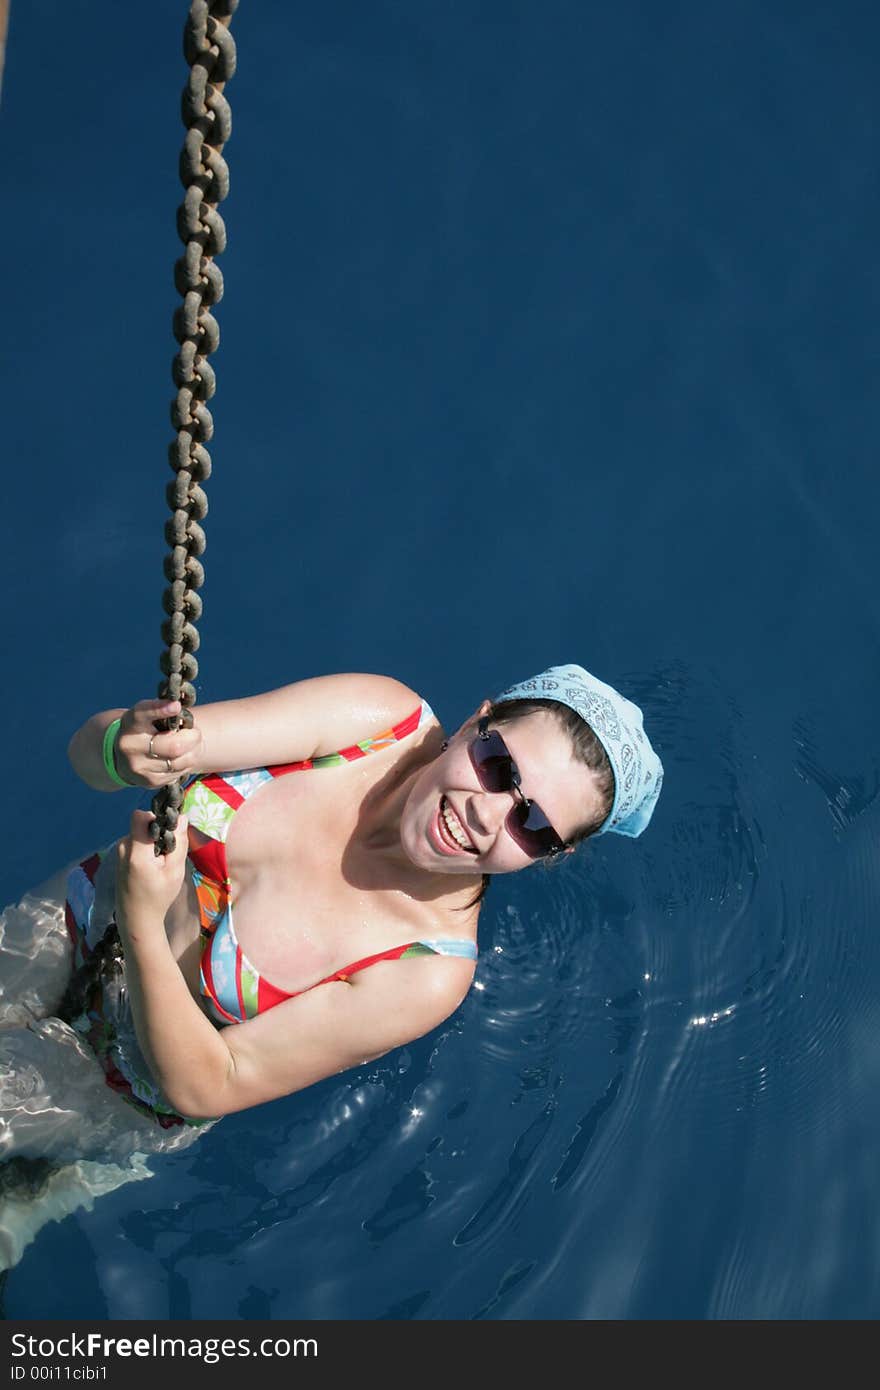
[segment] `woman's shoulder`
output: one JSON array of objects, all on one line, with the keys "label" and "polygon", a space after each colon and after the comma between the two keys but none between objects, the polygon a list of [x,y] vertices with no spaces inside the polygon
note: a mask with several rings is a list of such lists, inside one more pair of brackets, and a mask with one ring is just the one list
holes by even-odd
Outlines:
[{"label": "woman's shoulder", "polygon": [[320,678],[320,697],[325,709],[319,752],[326,753],[412,725],[413,730],[435,717],[426,700],[408,684],[394,677],[371,673],[344,673]]},{"label": "woman's shoulder", "polygon": [[352,703],[366,712],[382,717],[409,712],[422,700],[421,695],[405,682],[393,676],[377,673],[350,672],[327,675],[315,678],[330,698],[337,695],[343,705]]}]

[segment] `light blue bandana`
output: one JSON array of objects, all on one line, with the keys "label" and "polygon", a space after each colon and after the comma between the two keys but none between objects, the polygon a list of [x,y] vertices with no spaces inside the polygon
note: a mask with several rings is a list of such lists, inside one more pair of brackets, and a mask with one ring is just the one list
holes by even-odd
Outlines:
[{"label": "light blue bandana", "polygon": [[663,766],[644,731],[642,711],[636,705],[578,665],[565,665],[550,668],[538,676],[512,686],[496,697],[496,702],[523,699],[548,699],[564,704],[575,710],[589,725],[606,751],[614,773],[615,795],[610,813],[597,833],[613,832],[632,837],[640,835],[650,821],[663,782]]}]

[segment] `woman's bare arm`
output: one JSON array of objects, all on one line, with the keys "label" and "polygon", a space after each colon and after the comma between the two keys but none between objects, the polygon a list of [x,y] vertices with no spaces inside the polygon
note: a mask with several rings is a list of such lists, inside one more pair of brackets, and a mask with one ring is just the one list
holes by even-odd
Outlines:
[{"label": "woman's bare arm", "polygon": [[409,687],[388,676],[348,672],[303,680],[260,695],[196,708],[196,716],[204,738],[205,770],[221,770],[264,766],[326,755],[389,728],[412,712],[419,698]]},{"label": "woman's bare arm", "polygon": [[350,982],[330,982],[276,1006],[252,1020],[216,1030],[191,997],[169,949],[154,937],[150,947],[125,940],[127,967],[133,949],[137,962],[137,986],[132,991],[132,1008],[139,1041],[156,1080],[172,1107],[188,1117],[219,1117],[290,1094],[414,1040],[441,1023],[463,1001],[473,975],[473,962],[454,957],[426,956],[380,963]]},{"label": "woman's bare arm", "polygon": [[413,1041],[439,1025],[461,1004],[472,982],[475,962],[458,957],[430,955],[380,962],[346,982],[329,982],[277,1006],[244,1024],[230,1026],[222,1033],[233,1063],[212,1095],[213,1114],[228,1114],[294,1092]]},{"label": "woman's bare arm", "polygon": [[130,784],[154,788],[196,773],[257,767],[306,759],[331,752],[378,733],[405,718],[414,709],[419,697],[403,683],[383,675],[350,673],[311,678],[260,695],[195,707],[193,729],[158,734],[154,720],[180,710],[178,704],[154,700],[141,701],[129,710],[105,710],[93,716],[72,736],[68,751],[73,768],[87,785],[104,792],[118,789],[103,765],[102,746],[106,728],[121,716],[115,759],[118,772]]}]

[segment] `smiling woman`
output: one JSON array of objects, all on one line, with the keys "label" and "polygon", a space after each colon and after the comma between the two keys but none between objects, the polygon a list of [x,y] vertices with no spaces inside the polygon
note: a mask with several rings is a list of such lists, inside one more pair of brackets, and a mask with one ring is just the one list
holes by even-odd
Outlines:
[{"label": "smiling woman", "polygon": [[[606,830],[637,836],[650,819],[662,783],[662,767],[645,734],[639,709],[579,666],[556,667],[487,701],[448,739],[426,701],[395,679],[367,674],[320,677],[248,699],[200,707],[192,729],[156,731],[180,707],[156,699],[95,715],[71,738],[70,758],[81,779],[98,791],[161,786],[176,777],[187,783],[177,848],[165,857],[154,854],[148,813],[135,811],[128,836],[70,868],[51,888],[6,913],[0,1003],[0,1056],[10,1075],[28,1074],[27,1087],[7,1086],[0,1111],[1,1154],[58,1159],[180,1146],[215,1118],[294,1092],[413,1040],[437,1026],[462,1002],[474,975],[478,916],[486,875],[517,872]],[[82,1107],[75,1104],[71,1067],[89,1074]],[[121,1125],[112,1142],[102,1121],[115,1109]],[[95,1080],[102,1070],[108,1089],[96,1109]]]}]

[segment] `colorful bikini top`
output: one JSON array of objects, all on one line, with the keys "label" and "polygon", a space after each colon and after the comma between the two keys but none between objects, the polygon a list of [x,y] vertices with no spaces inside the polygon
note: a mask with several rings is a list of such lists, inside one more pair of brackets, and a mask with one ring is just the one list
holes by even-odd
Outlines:
[{"label": "colorful bikini top", "polygon": [[189,858],[199,907],[201,951],[200,984],[214,1020],[221,1025],[244,1021],[319,984],[347,980],[349,976],[378,962],[425,954],[437,954],[477,959],[477,948],[473,942],[459,939],[420,939],[357,960],[303,990],[290,992],[279,989],[264,978],[242,950],[235,935],[225,841],[235,812],[259,787],[288,773],[333,767],[361,759],[411,735],[435,717],[424,700],[416,710],[392,728],[335,753],[288,764],[201,776],[187,785],[182,809],[189,819]]}]

